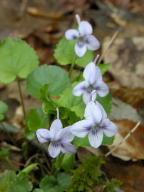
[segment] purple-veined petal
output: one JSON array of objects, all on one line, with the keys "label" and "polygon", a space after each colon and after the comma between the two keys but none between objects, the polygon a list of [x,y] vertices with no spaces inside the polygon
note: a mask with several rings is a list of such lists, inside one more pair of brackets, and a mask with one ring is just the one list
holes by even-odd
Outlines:
[{"label": "purple-veined petal", "polygon": [[42,129],[38,129],[36,132],[36,135],[39,142],[42,143],[48,142],[50,138],[50,134],[49,130],[41,128]]},{"label": "purple-veined petal", "polygon": [[93,31],[92,27],[90,23],[86,21],[81,21],[79,25],[79,31],[81,36],[90,35]]},{"label": "purple-veined petal", "polygon": [[79,36],[79,32],[76,30],[74,29],[70,29],[65,32],[65,36],[67,40],[73,40],[78,38]]},{"label": "purple-veined petal", "polygon": [[50,143],[48,149],[49,155],[54,158],[58,156],[60,153],[61,149],[61,145],[60,144],[56,144]]},{"label": "purple-veined petal", "polygon": [[107,137],[111,137],[115,135],[117,132],[118,131],[116,126],[113,122],[108,119],[104,119],[106,120],[103,120],[101,124],[101,128],[102,128],[104,133]]},{"label": "purple-veined petal", "polygon": [[61,146],[61,150],[63,153],[70,154],[68,153],[72,154],[76,152],[76,150],[74,146],[72,144],[68,143],[62,143]]},{"label": "purple-veined petal", "polygon": [[91,94],[87,92],[86,91],[83,95],[83,100],[85,104],[88,104],[91,100]]},{"label": "purple-veined petal", "polygon": [[92,120],[93,123],[99,123],[101,121],[102,117],[102,113],[99,107],[95,103],[91,101],[91,102],[88,103],[85,109],[84,117],[89,120]]},{"label": "purple-veined petal", "polygon": [[50,132],[52,130],[56,130],[57,131],[59,129],[63,128],[63,126],[60,119],[57,119],[53,121],[50,127]]},{"label": "purple-veined petal", "polygon": [[73,90],[73,95],[77,96],[81,96],[85,91],[88,86],[87,82],[86,81],[82,81],[82,82],[76,85]]},{"label": "purple-veined petal", "polygon": [[99,96],[102,97],[106,96],[109,92],[109,88],[108,88],[107,84],[100,80],[101,81],[97,81],[96,84],[96,90]]},{"label": "purple-veined petal", "polygon": [[104,109],[102,105],[97,101],[95,102],[96,104],[96,106],[97,104],[100,109],[102,113],[102,120],[106,119],[107,118],[107,114]]},{"label": "purple-veined petal", "polygon": [[80,56],[78,57],[83,57],[85,54],[87,50],[87,48],[84,42],[77,42],[75,45],[75,49],[76,55]]},{"label": "purple-veined petal", "polygon": [[71,126],[70,126],[68,127],[67,127],[63,129],[62,129],[61,133],[61,137],[60,135],[62,141],[68,143],[66,142],[71,142],[73,140],[74,136],[71,131]]},{"label": "purple-veined petal", "polygon": [[100,130],[96,130],[98,131],[92,131],[88,134],[88,138],[91,146],[97,148],[102,144],[103,136],[103,132]]},{"label": "purple-veined petal", "polygon": [[90,62],[85,68],[83,74],[83,76],[88,83],[90,84],[94,84],[97,80],[101,80],[102,78],[101,72],[99,68],[99,67],[96,66],[94,62]]},{"label": "purple-veined petal", "polygon": [[85,42],[87,46],[88,49],[91,50],[96,50],[100,48],[100,43],[93,35],[89,35],[85,37]]},{"label": "purple-veined petal", "polygon": [[91,128],[91,123],[92,125],[91,121],[87,120],[82,120],[77,122],[71,126],[71,130],[72,134],[78,137],[85,137],[88,133]]},{"label": "purple-veined petal", "polygon": [[60,136],[62,128],[63,127],[60,119],[57,119],[53,121],[50,127],[50,135],[52,142],[54,140],[58,140]]}]

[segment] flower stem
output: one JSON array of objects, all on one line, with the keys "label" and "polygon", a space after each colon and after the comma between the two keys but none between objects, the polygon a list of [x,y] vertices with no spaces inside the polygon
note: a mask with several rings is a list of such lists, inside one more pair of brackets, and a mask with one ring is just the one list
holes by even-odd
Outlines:
[{"label": "flower stem", "polygon": [[22,91],[21,86],[20,80],[17,78],[16,82],[17,81],[18,88],[20,99],[20,100],[22,107],[24,119],[26,116],[26,112],[24,102]]}]

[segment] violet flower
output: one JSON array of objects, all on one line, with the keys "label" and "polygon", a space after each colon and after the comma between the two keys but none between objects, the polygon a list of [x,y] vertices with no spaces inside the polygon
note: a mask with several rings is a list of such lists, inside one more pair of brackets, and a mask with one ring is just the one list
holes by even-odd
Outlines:
[{"label": "violet flower", "polygon": [[86,54],[87,49],[90,50],[95,50],[99,49],[100,45],[99,41],[92,35],[93,30],[91,24],[89,22],[85,21],[80,21],[80,19],[79,15],[76,15],[76,17],[78,24],[78,30],[74,29],[70,29],[65,32],[65,36],[67,40],[76,40],[75,49],[76,54],[80,57],[84,56],[85,52]]},{"label": "violet flower", "polygon": [[38,129],[36,133],[38,141],[41,143],[50,142],[49,144],[48,151],[50,156],[54,158],[58,156],[61,153],[59,152],[66,153],[74,153],[76,152],[74,146],[70,143],[73,139],[74,137],[70,131],[70,127],[63,128],[62,124],[60,119],[55,119],[57,120],[54,120],[50,127],[50,130],[41,128],[42,129]]},{"label": "violet flower", "polygon": [[95,61],[90,63],[85,67],[83,74],[83,76],[85,80],[81,82],[77,85],[74,87],[73,91],[73,95],[78,96],[84,95],[83,96],[83,100],[86,105],[91,99],[91,93],[94,89],[97,96],[97,93],[100,97],[104,97],[105,96],[109,93],[109,89],[107,85],[103,82],[101,72],[98,66],[95,65]]},{"label": "violet flower", "polygon": [[117,128],[113,122],[109,120],[106,113],[100,103],[91,101],[91,102],[88,103],[86,107],[84,117],[85,115],[85,120],[82,120],[74,124],[71,128],[71,133],[78,137],[84,137],[88,135],[88,138],[91,146],[97,148],[102,144],[103,138],[104,135],[108,137],[110,137],[114,136],[117,132]]}]

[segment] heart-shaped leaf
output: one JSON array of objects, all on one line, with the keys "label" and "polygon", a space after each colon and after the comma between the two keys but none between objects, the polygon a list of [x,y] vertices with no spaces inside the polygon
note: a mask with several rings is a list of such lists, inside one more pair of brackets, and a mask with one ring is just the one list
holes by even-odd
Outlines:
[{"label": "heart-shaped leaf", "polygon": [[[38,98],[41,98],[41,92],[44,86],[47,88],[47,95],[53,96],[57,96],[58,95],[67,87],[68,83],[69,82],[67,73],[62,69],[60,67],[49,65],[43,65],[35,70],[28,76],[27,81],[27,88],[30,94]],[[46,89],[44,92],[46,93]],[[46,86],[47,85],[49,86]]]},{"label": "heart-shaped leaf", "polygon": [[20,39],[12,38],[8,38],[0,42],[0,81],[4,83],[9,83],[16,79],[17,77],[22,78],[26,78],[29,73],[38,66],[39,60],[38,62],[38,58],[33,48],[24,41]]}]

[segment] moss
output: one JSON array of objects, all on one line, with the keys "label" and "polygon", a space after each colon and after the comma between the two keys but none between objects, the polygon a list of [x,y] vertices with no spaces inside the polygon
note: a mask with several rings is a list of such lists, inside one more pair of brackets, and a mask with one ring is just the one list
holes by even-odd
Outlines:
[{"label": "moss", "polygon": [[103,158],[94,156],[90,157],[89,157],[81,161],[83,162],[78,166],[78,168],[72,171],[73,174],[72,179],[72,183],[67,192],[93,192],[93,189],[98,186],[100,186],[103,190],[103,192],[114,192],[116,188],[117,188],[120,186],[120,182],[118,180],[114,179],[113,179],[110,181],[107,179],[105,177],[102,170],[101,171],[101,167],[104,162]]}]

